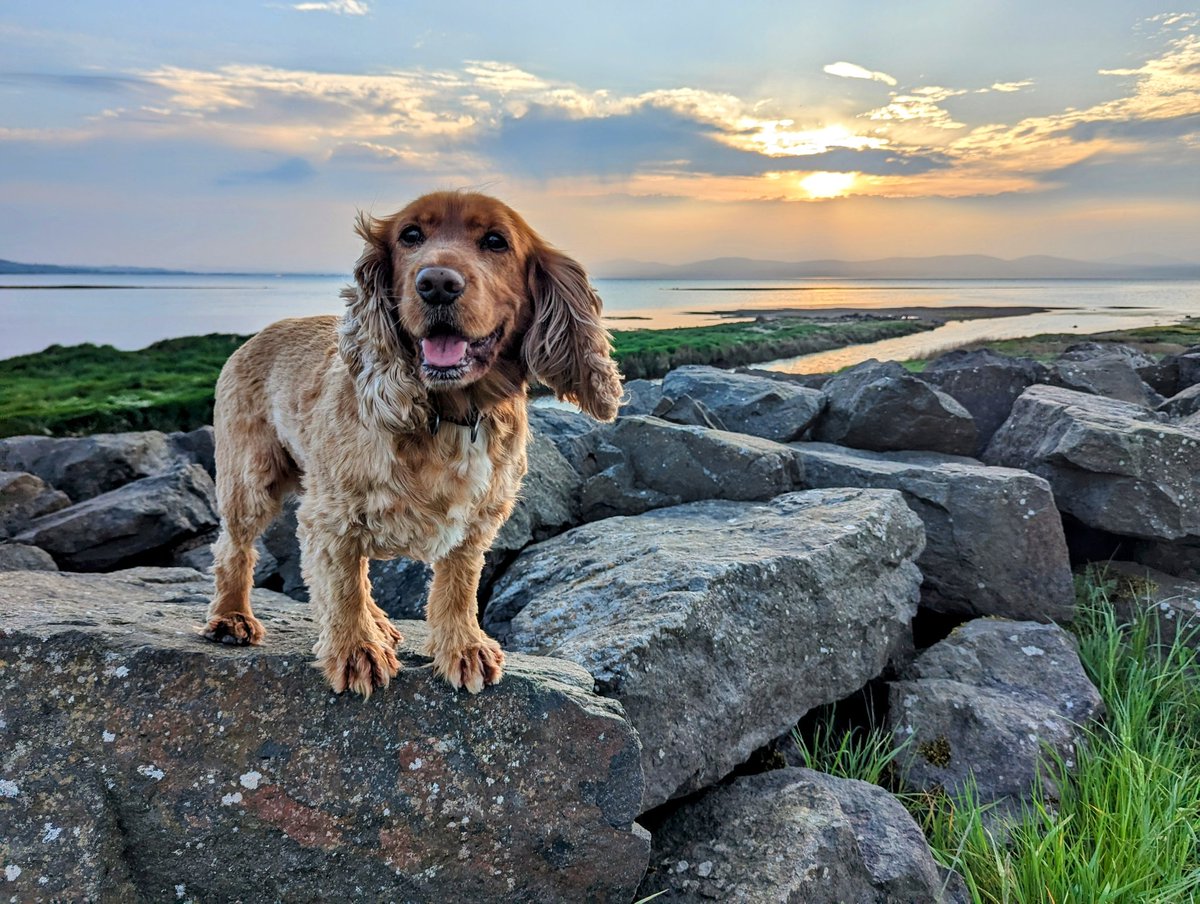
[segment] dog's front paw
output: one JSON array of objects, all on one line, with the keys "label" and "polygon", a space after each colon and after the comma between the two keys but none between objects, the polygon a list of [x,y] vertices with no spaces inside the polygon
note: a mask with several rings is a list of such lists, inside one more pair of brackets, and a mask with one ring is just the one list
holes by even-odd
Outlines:
[{"label": "dog's front paw", "polygon": [[260,645],[265,637],[265,631],[261,622],[250,613],[231,613],[212,617],[201,634],[207,640],[228,645]]},{"label": "dog's front paw", "polygon": [[497,642],[481,633],[478,639],[465,645],[435,650],[433,654],[434,669],[456,689],[465,687],[471,693],[479,693],[485,686],[499,683],[502,677],[505,655]]},{"label": "dog's front paw", "polygon": [[324,656],[318,662],[333,690],[338,693],[349,690],[368,698],[375,689],[386,687],[399,670],[400,665],[393,650],[384,643],[365,641],[359,645]]}]

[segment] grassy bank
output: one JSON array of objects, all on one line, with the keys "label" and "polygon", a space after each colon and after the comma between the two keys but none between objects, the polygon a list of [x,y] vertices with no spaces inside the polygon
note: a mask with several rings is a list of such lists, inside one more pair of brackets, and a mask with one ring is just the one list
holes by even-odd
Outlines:
[{"label": "grassy bank", "polygon": [[1005,841],[989,830],[980,805],[969,793],[957,799],[909,793],[895,786],[890,739],[880,732],[823,733],[801,743],[813,768],[887,785],[898,791],[925,831],[936,857],[965,877],[973,904],[1111,904],[1200,902],[1200,670],[1195,653],[1177,638],[1171,646],[1160,646],[1155,619],[1144,614],[1125,624],[1115,615],[1118,584],[1095,571],[1079,581],[1081,616],[1075,626],[1083,665],[1103,697],[1107,711],[1106,723],[1089,729],[1070,773],[1058,762],[1048,762],[1049,772],[1058,778],[1059,800],[1039,790],[1033,805]]},{"label": "grassy bank", "polygon": [[[67,435],[140,429],[187,430],[211,422],[214,384],[224,361],[248,336],[212,334],[161,341],[138,351],[120,351],[108,345],[53,346],[41,352],[0,361],[0,436],[28,433]],[[697,363],[731,367],[898,336],[930,328],[932,324],[914,321],[854,321],[829,325],[795,318],[691,328],[615,332],[615,353],[627,378],[660,376],[680,364]]]},{"label": "grassy bank", "polygon": [[[1175,324],[1087,334],[1039,334],[1026,338],[975,341],[961,346],[964,350],[987,348],[1006,355],[1027,357],[1044,362],[1053,361],[1070,346],[1085,342],[1128,345],[1151,355],[1176,354],[1190,347],[1200,345],[1200,318],[1187,318]],[[919,372],[935,357],[947,353],[944,348],[931,357],[903,362],[910,371]]]}]

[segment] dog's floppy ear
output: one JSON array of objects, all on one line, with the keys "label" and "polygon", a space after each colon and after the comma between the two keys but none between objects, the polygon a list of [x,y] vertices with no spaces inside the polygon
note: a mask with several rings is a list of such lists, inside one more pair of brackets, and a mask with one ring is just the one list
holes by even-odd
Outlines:
[{"label": "dog's floppy ear", "polygon": [[365,242],[363,253],[354,267],[354,284],[343,289],[341,295],[347,305],[339,329],[339,352],[354,379],[361,418],[388,429],[401,430],[410,427],[416,398],[422,391],[415,370],[413,350],[407,346],[399,324],[393,290],[393,263],[391,254],[390,221],[377,219],[360,212],[354,230]]},{"label": "dog's floppy ear", "polygon": [[574,402],[593,417],[607,422],[615,418],[623,391],[615,362],[611,359],[611,337],[601,323],[601,301],[589,283],[586,273],[577,261],[539,241],[531,256],[528,279],[533,308],[533,322],[524,339],[522,350],[526,363],[535,377],[553,390],[558,398]]}]

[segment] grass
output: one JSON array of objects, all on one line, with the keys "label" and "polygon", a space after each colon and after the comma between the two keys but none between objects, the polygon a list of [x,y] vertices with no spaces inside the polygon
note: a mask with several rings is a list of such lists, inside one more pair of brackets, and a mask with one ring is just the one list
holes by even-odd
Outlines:
[{"label": "grass", "polygon": [[1003,839],[970,788],[953,800],[944,795],[914,794],[896,787],[889,768],[895,753],[884,736],[871,731],[850,736],[815,735],[806,745],[806,762],[816,768],[870,781],[882,779],[896,789],[922,826],[939,861],[963,875],[974,904],[1182,904],[1200,902],[1200,673],[1196,652],[1186,645],[1187,632],[1163,644],[1154,617],[1143,612],[1124,624],[1115,613],[1117,582],[1093,571],[1079,581],[1080,616],[1074,628],[1079,637],[1081,661],[1106,702],[1106,723],[1089,728],[1070,772],[1048,751],[1047,766],[1059,790],[1059,799],[1035,788],[1032,805]]},{"label": "grass", "polygon": [[[161,341],[138,351],[121,351],[106,345],[53,346],[41,352],[0,361],[0,437],[26,433],[64,435],[143,429],[188,430],[211,422],[215,381],[225,360],[248,336],[212,334]],[[915,321],[862,321],[830,324],[783,319],[680,329],[616,331],[614,353],[627,377],[661,376],[671,368],[688,362],[732,366],[898,336],[930,327]]]},{"label": "grass", "polygon": [[221,333],[162,341],[137,351],[120,351],[108,345],[52,346],[39,353],[0,360],[0,437],[28,432],[64,435],[139,429],[188,430],[211,422],[214,383],[224,361],[247,337]]},{"label": "grass", "polygon": [[[1177,354],[1190,347],[1200,345],[1200,318],[1190,317],[1176,324],[1088,334],[1040,334],[1023,338],[973,341],[960,347],[966,349],[988,348],[1001,354],[1031,358],[1045,363],[1055,359],[1070,346],[1085,342],[1092,342],[1131,345],[1150,355]],[[928,357],[902,362],[911,372],[921,372],[932,359],[946,353],[947,349],[940,349]]]}]

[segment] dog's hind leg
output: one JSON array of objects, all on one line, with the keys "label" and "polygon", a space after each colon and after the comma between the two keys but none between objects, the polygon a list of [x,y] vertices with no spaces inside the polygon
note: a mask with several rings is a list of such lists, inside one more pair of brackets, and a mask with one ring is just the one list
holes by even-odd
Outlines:
[{"label": "dog's hind leg", "polygon": [[217,451],[217,492],[222,524],[214,549],[214,572],[216,591],[208,612],[208,622],[202,636],[215,642],[238,645],[261,644],[265,633],[261,623],[252,612],[250,600],[254,569],[258,555],[253,543],[266,527],[280,512],[283,499],[296,483],[295,465],[267,427],[249,431],[243,423],[230,437],[218,432]]}]

